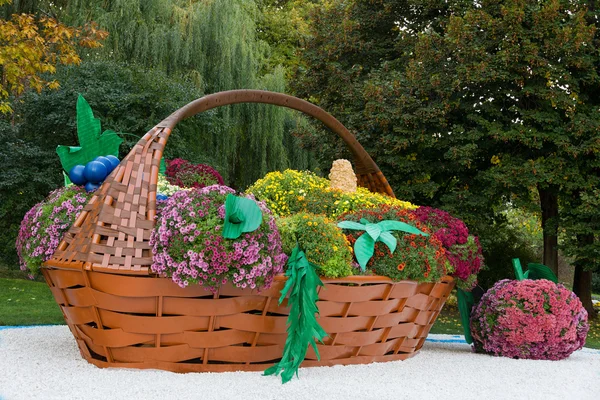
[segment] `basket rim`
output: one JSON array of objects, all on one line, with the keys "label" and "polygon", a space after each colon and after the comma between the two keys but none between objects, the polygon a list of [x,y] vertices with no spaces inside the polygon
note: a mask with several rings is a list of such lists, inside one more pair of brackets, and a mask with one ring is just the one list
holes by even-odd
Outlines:
[{"label": "basket rim", "polygon": [[[443,275],[438,281],[422,282],[412,279],[404,279],[396,281],[389,277],[380,275],[351,275],[341,278],[329,278],[322,276],[318,276],[323,283],[340,284],[348,283],[361,285],[366,284],[396,284],[409,282],[419,284],[425,284],[448,283],[455,281],[455,278],[450,275]],[[39,269],[56,270],[76,270],[72,268],[62,268],[50,263],[45,262]],[[136,277],[156,279],[166,279],[171,280],[170,277],[163,276],[163,277],[153,274],[147,275],[127,275],[132,278]],[[94,273],[123,276],[123,274],[116,271],[104,270],[93,270]],[[287,277],[283,272],[274,276],[273,282],[287,281]]]}]

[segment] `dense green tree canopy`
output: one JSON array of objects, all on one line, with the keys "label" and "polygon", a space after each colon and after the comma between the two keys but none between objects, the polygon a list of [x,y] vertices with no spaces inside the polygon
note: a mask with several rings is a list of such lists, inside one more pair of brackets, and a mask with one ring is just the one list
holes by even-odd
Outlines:
[{"label": "dense green tree canopy", "polygon": [[[418,203],[443,207],[462,217],[476,229],[482,222],[489,227],[499,217],[498,210],[507,202],[531,208],[541,200],[542,211],[549,211],[545,223],[545,233],[556,238],[558,202],[566,209],[575,207],[574,199],[593,198],[592,188],[597,187],[600,122],[596,94],[599,86],[596,29],[585,1],[505,1],[493,0],[477,2],[445,1],[338,1],[325,4],[313,16],[315,38],[308,43],[303,58],[307,71],[300,71],[297,90],[333,112],[352,128],[388,177],[397,195]],[[338,152],[338,145],[330,142],[329,153]]]}]

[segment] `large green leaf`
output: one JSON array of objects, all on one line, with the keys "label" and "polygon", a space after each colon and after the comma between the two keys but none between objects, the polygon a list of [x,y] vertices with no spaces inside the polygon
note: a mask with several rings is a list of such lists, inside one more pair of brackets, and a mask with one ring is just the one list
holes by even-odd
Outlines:
[{"label": "large green leaf", "polygon": [[375,242],[370,235],[366,234],[362,234],[356,241],[354,246],[354,250],[355,256],[360,266],[362,271],[365,271],[368,263],[374,253],[374,248]]},{"label": "large green leaf", "polygon": [[79,95],[77,102],[77,133],[79,141],[79,146],[67,146],[59,145],[56,150],[61,162],[62,167],[67,173],[76,165],[84,165],[93,160],[99,156],[113,155],[118,157],[119,153],[119,147],[123,140],[115,132],[108,130],[101,134],[101,124],[99,119],[94,118],[92,109],[82,95]]},{"label": "large green leaf", "polygon": [[222,237],[229,239],[237,239],[242,233],[255,231],[262,224],[262,212],[257,204],[254,200],[236,196],[232,194],[228,194],[225,205],[225,209],[226,213],[222,233]]},{"label": "large green leaf", "polygon": [[457,301],[464,333],[465,341],[470,345],[473,341],[470,328],[470,318],[473,306],[474,306],[474,298],[472,292],[467,292],[457,287]]},{"label": "large green leaf", "polygon": [[401,231],[412,234],[425,236],[429,236],[428,234],[409,224],[399,221],[389,220],[385,220],[378,223],[379,226],[381,226],[382,230],[387,231],[395,230],[397,231]]},{"label": "large green leaf", "polygon": [[380,241],[387,245],[387,246],[392,254],[393,254],[396,248],[397,244],[397,240],[393,235],[392,233],[388,232],[382,232],[380,236],[379,237],[379,241]]},{"label": "large green leaf", "polygon": [[342,221],[337,224],[338,227],[343,229],[358,230],[365,230],[366,226],[360,223],[352,221]]},{"label": "large green leaf", "polygon": [[558,284],[558,278],[550,268],[545,265],[537,263],[528,263],[528,279],[545,279],[553,282]]},{"label": "large green leaf", "polygon": [[381,227],[377,224],[366,224],[366,231],[373,240],[376,241],[378,240],[380,235],[382,231]]},{"label": "large green leaf", "polygon": [[319,324],[316,317],[319,311],[316,303],[318,299],[317,287],[323,285],[316,272],[316,268],[307,259],[304,252],[296,245],[288,261],[288,268],[286,273],[287,281],[281,292],[280,305],[289,293],[288,304],[290,310],[287,323],[287,336],[281,360],[276,364],[264,371],[264,375],[281,375],[283,384],[291,380],[294,374],[298,375],[298,369],[305,357],[308,346],[312,345],[318,360],[320,357],[315,340],[321,340],[328,335]]},{"label": "large green leaf", "polygon": [[520,281],[525,279],[526,278],[523,272],[523,270],[519,259],[518,258],[514,258],[512,259],[513,269],[515,274],[516,280]]},{"label": "large green leaf", "polygon": [[363,271],[365,270],[368,262],[374,253],[375,242],[380,241],[387,245],[391,253],[394,253],[397,245],[397,240],[391,233],[393,230],[425,236],[429,235],[412,226],[403,222],[390,220],[385,220],[376,224],[370,223],[367,219],[362,218],[359,223],[352,221],[342,221],[337,224],[338,228],[354,230],[363,230],[367,232],[359,237],[355,243],[354,248],[354,252],[357,260]]}]

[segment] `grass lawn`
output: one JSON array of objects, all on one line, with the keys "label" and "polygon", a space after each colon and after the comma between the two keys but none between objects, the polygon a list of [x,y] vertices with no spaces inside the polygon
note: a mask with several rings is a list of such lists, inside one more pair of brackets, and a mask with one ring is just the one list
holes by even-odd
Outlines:
[{"label": "grass lawn", "polygon": [[[61,312],[45,283],[21,279],[0,278],[0,325],[32,325],[55,324],[64,324],[64,320]],[[463,334],[458,308],[445,306],[431,330],[431,333],[452,334]],[[596,318],[591,324],[590,331],[587,338],[586,347],[600,349],[600,318]]]},{"label": "grass lawn", "polygon": [[0,281],[0,325],[33,325],[56,324],[64,324],[64,318],[49,289],[45,283],[21,279],[10,279],[2,278]]}]

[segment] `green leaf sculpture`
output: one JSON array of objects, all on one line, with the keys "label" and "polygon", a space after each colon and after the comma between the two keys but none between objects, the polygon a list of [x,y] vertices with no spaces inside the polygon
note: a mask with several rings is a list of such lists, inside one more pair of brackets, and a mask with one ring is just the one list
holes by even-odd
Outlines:
[{"label": "green leaf sculpture", "polygon": [[82,95],[79,95],[77,102],[77,133],[80,147],[59,145],[56,150],[61,162],[64,171],[68,173],[74,165],[85,165],[99,156],[113,155],[118,157],[119,147],[123,140],[115,132],[108,130],[101,134],[101,124],[99,119],[94,118],[92,109]]},{"label": "green leaf sculpture", "polygon": [[309,344],[313,347],[318,359],[321,359],[315,341],[321,341],[327,334],[318,323],[316,316],[319,311],[316,303],[318,299],[317,288],[324,285],[316,272],[315,266],[308,261],[304,252],[296,245],[288,261],[288,268],[286,273],[287,281],[281,292],[279,304],[281,304],[289,292],[288,304],[290,311],[287,323],[287,336],[282,357],[279,362],[265,371],[263,375],[277,375],[281,373],[282,383],[288,382],[294,375],[298,376],[298,369],[305,357]]},{"label": "green leaf sculpture", "polygon": [[545,279],[553,282],[558,284],[558,279],[556,275],[550,268],[545,265],[537,263],[528,263],[528,269],[527,274],[529,279],[535,279],[533,280],[541,279]]},{"label": "green leaf sculpture", "polygon": [[528,270],[524,272],[519,259],[515,257],[512,261],[515,274],[517,280],[532,279],[532,280],[545,279],[553,282],[558,284],[558,279],[556,275],[550,268],[542,264],[536,263],[528,263]]},{"label": "green leaf sculpture", "polygon": [[516,280],[520,281],[526,279],[528,274],[525,274],[522,267],[519,259],[518,258],[514,258],[513,260],[512,258],[513,269],[515,274]]},{"label": "green leaf sculpture", "polygon": [[225,206],[225,213],[226,211],[224,226],[222,232],[222,237],[229,239],[235,239],[245,232],[251,232],[259,228],[262,222],[262,212],[257,204],[254,200],[237,196],[230,194],[227,195]]},{"label": "green leaf sculpture", "polygon": [[473,306],[474,306],[474,298],[472,292],[467,292],[457,287],[457,301],[464,333],[465,340],[468,344],[472,344],[473,340],[471,333],[470,326],[470,318]]},{"label": "green leaf sculpture", "polygon": [[375,224],[363,218],[360,223],[352,221],[341,221],[337,226],[342,229],[359,230],[363,230],[367,233],[361,235],[356,241],[354,247],[354,251],[357,261],[364,272],[368,263],[374,253],[375,247],[375,243],[379,241],[383,242],[389,248],[391,253],[394,253],[397,245],[397,241],[391,231],[400,231],[417,235],[430,236],[415,227],[403,222],[391,220],[385,220]]}]

